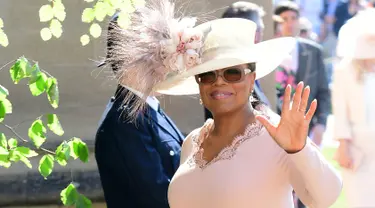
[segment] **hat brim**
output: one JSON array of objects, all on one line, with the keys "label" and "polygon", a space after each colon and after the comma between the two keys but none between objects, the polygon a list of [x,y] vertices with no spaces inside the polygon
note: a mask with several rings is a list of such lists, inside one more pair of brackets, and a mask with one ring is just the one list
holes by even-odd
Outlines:
[{"label": "hat brim", "polygon": [[282,38],[278,38],[254,44],[252,48],[244,49],[229,53],[218,53],[214,58],[204,62],[180,74],[166,79],[166,80],[155,87],[157,93],[169,95],[190,95],[199,94],[199,87],[195,80],[194,76],[203,73],[216,70],[249,63],[256,63],[256,79],[260,79],[268,74],[281,64],[284,59],[290,54],[296,45],[295,38],[289,37]]}]

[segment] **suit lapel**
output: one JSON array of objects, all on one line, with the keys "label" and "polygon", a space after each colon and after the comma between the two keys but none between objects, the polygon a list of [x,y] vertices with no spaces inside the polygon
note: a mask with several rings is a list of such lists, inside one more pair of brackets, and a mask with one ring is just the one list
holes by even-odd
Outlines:
[{"label": "suit lapel", "polygon": [[311,69],[311,51],[308,50],[304,44],[299,41],[298,42],[298,61],[297,78],[296,80],[298,84],[298,82],[303,81],[306,83],[307,83],[309,74]]},{"label": "suit lapel", "polygon": [[147,113],[146,111],[145,116],[150,118],[151,119],[162,129],[169,134],[177,141],[178,141],[181,145],[183,141],[183,137],[176,129],[172,124],[173,124],[165,114],[162,114],[156,111],[149,106],[147,108]]}]

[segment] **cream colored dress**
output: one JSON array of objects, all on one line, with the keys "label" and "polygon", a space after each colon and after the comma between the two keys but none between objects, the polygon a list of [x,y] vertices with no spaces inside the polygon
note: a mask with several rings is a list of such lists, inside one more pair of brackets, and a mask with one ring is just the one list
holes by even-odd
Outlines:
[{"label": "cream colored dress", "polygon": [[346,139],[351,140],[351,144],[350,149],[353,160],[354,170],[343,169],[342,174],[344,182],[344,191],[346,195],[346,200],[350,208],[365,207],[375,207],[375,116],[375,73],[369,73],[365,74],[362,81],[358,82],[355,70],[351,64],[343,62],[335,69],[332,92],[333,109],[335,122],[335,128],[334,135],[335,139]]},{"label": "cream colored dress", "polygon": [[236,137],[230,147],[224,148],[215,159],[208,163],[202,158],[202,150],[199,146],[207,136],[214,124],[213,120],[208,120],[202,128],[194,131],[189,135],[183,146],[180,166],[170,183],[168,196],[170,208],[293,208],[292,190],[294,189],[303,202],[310,207],[319,208],[327,208],[334,202],[341,192],[341,180],[339,176],[323,157],[318,148],[309,141],[303,150],[295,154],[288,154],[279,147],[260,123],[249,125],[243,135]]}]

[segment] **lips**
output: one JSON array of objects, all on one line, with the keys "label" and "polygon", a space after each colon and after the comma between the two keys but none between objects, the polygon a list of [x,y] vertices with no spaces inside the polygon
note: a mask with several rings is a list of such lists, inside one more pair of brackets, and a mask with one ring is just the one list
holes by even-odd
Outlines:
[{"label": "lips", "polygon": [[229,92],[223,91],[215,91],[211,93],[210,96],[215,100],[220,100],[225,99],[233,95],[234,94]]}]

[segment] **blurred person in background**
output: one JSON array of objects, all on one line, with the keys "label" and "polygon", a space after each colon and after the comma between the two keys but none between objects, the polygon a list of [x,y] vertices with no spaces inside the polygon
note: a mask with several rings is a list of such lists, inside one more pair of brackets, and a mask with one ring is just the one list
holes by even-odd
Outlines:
[{"label": "blurred person in background", "polygon": [[332,89],[333,113],[335,121],[334,138],[339,141],[339,146],[336,153],[336,158],[342,168],[342,174],[344,181],[344,191],[346,195],[347,207],[375,207],[374,191],[375,187],[375,92],[375,27],[372,25],[375,18],[375,9],[367,9],[348,21],[340,30],[338,38],[337,54],[342,59],[335,69]]},{"label": "blurred person in background", "polygon": [[348,20],[356,15],[358,11],[363,10],[366,6],[366,2],[362,0],[347,0],[343,1],[338,2],[335,10],[333,28],[334,32],[337,38],[340,29],[346,22]]},{"label": "blurred person in background", "polygon": [[[326,126],[328,116],[330,112],[331,98],[326,71],[323,59],[323,54],[322,47],[316,42],[302,38],[296,38],[296,47],[292,52],[290,57],[284,60],[284,61],[276,70],[275,74],[278,103],[277,105],[278,113],[281,113],[281,107],[284,100],[284,96],[286,88],[288,85],[292,86],[292,92],[294,93],[299,82],[302,81],[310,86],[311,93],[309,97],[308,104],[310,105],[313,100],[317,99],[319,105],[309,129],[309,134],[314,143],[321,147],[321,145]],[[283,20],[280,26],[281,35],[285,37],[298,37],[300,34],[300,27],[299,22],[300,14],[298,4],[291,1],[281,1],[275,8],[274,14],[280,16]],[[298,199],[298,207],[301,208],[305,207],[302,202]]]},{"label": "blurred person in background", "polygon": [[299,19],[299,23],[300,31],[299,36],[303,38],[312,40],[313,41],[318,42],[318,37],[316,33],[312,31],[312,25],[310,21],[306,18],[304,17],[300,17]]},{"label": "blurred person in background", "polygon": [[[295,87],[298,82],[303,81],[310,86],[311,92],[309,99],[309,103],[311,103],[313,99],[317,99],[319,104],[315,116],[314,121],[310,127],[310,131],[313,141],[319,146],[320,146],[325,129],[327,117],[330,112],[330,106],[331,102],[330,91],[328,87],[327,77],[323,60],[322,51],[322,47],[314,41],[298,38],[296,40],[296,46],[289,59],[286,60],[281,66],[282,70],[280,69],[276,70],[277,87],[279,102],[278,106],[280,113],[280,108],[282,101],[285,88],[288,83]],[[285,37],[290,36],[295,37],[299,35],[299,7],[295,2],[287,1],[282,1],[276,6],[274,14],[280,16],[284,20],[280,25],[281,35]]]}]

